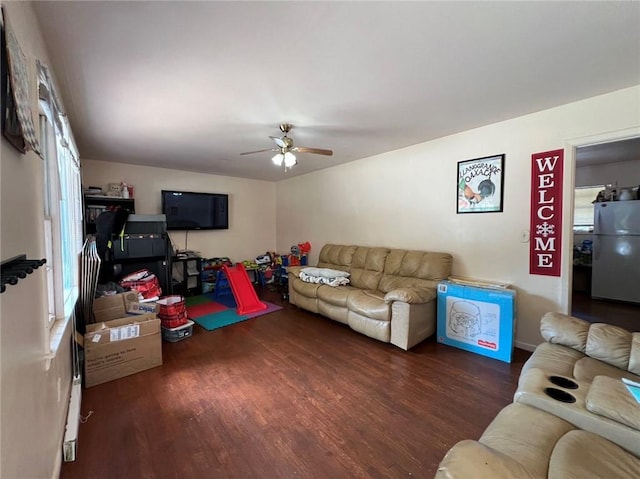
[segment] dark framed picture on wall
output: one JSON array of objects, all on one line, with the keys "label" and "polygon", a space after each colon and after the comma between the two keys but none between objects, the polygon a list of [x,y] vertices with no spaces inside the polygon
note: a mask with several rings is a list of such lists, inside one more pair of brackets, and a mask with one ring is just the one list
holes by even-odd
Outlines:
[{"label": "dark framed picture on wall", "polygon": [[503,212],[503,187],[505,154],[491,156],[458,162],[457,167],[457,213],[472,213]]}]

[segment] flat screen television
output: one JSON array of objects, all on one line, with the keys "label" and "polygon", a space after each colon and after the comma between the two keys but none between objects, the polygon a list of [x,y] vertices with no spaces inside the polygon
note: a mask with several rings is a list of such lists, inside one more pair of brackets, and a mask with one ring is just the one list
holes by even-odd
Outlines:
[{"label": "flat screen television", "polygon": [[190,192],[162,190],[162,213],[166,215],[167,230],[217,230],[229,228],[228,213],[228,195],[224,194]]}]

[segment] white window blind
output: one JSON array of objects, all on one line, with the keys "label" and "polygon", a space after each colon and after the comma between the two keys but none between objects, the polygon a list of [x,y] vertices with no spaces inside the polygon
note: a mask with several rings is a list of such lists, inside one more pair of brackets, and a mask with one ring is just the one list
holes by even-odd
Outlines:
[{"label": "white window blind", "polygon": [[591,231],[594,223],[594,207],[593,202],[596,198],[598,193],[605,188],[603,185],[576,187],[574,194],[574,230],[581,231]]}]

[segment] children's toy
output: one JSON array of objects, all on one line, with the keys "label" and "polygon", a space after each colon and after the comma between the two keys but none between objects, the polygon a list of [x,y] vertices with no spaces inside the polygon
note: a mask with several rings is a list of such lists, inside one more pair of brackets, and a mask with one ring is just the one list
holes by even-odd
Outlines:
[{"label": "children's toy", "polygon": [[302,265],[307,265],[307,256],[311,249],[311,246],[309,242],[305,242],[291,247],[291,254],[289,258],[289,265],[293,266]]},{"label": "children's toy", "polygon": [[301,254],[307,254],[310,252],[311,248],[311,246],[309,242],[305,242],[305,243],[298,244],[298,247]]},{"label": "children's toy", "polygon": [[222,269],[231,287],[237,306],[237,312],[239,315],[250,314],[267,308],[267,305],[260,301],[244,267],[241,262],[234,267],[230,267],[223,265]]},{"label": "children's toy", "polygon": [[272,263],[272,259],[270,255],[268,254],[264,254],[266,255],[263,255],[256,257],[256,263],[259,265],[271,264]]}]

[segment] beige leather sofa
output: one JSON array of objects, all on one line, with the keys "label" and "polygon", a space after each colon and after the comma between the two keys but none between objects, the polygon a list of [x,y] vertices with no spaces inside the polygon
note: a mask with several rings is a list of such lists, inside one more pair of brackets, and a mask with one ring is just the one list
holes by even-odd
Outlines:
[{"label": "beige leather sofa", "polygon": [[348,325],[353,329],[372,338],[395,345],[407,350],[436,332],[436,289],[438,282],[449,277],[451,272],[452,258],[451,254],[378,247],[327,244],[321,249],[317,267],[350,272],[350,284],[338,287],[301,281],[300,270],[304,267],[288,267],[289,302],[294,305]]},{"label": "beige leather sofa", "polygon": [[466,440],[455,445],[443,459],[436,474],[437,478],[637,478],[640,474],[640,406],[627,391],[621,379],[625,377],[640,383],[640,333],[632,333],[611,325],[590,323],[577,318],[557,313],[548,313],[541,320],[541,332],[547,342],[538,346],[522,370],[513,403],[502,410],[491,423],[478,441]]}]

